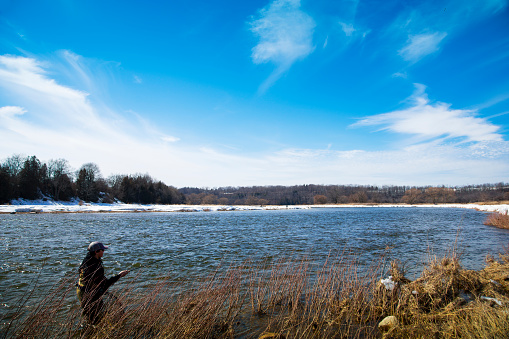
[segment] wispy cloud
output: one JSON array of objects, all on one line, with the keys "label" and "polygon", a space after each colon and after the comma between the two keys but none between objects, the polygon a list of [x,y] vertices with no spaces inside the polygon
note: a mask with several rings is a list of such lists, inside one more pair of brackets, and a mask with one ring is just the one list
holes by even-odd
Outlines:
[{"label": "wispy cloud", "polygon": [[172,136],[165,136],[161,137],[162,140],[166,142],[176,142],[180,140],[180,138]]},{"label": "wispy cloud", "polygon": [[[313,2],[314,10],[318,22],[317,29],[317,36],[327,36],[329,42],[330,52],[336,57],[347,49],[352,44],[365,38],[371,31],[368,27],[371,22],[363,20],[359,13],[359,4],[362,2],[358,0],[347,0],[349,1],[317,2]],[[361,6],[361,13],[365,6]]]},{"label": "wispy cloud", "polygon": [[450,104],[439,102],[435,103],[431,103],[424,91],[426,87],[416,83],[417,89],[411,98],[412,106],[406,109],[367,117],[352,125],[353,126],[383,126],[383,129],[398,133],[408,134],[416,136],[419,141],[428,141],[436,138],[445,139],[459,138],[468,141],[476,142],[495,141],[502,141],[502,136],[498,133],[499,127],[490,123],[485,119],[476,117],[478,112],[475,110],[470,110],[452,109]]},{"label": "wispy cloud", "polygon": [[364,39],[367,35],[371,33],[371,29],[367,29],[363,27],[356,26],[355,27],[353,23],[345,22],[340,22],[342,21],[338,22],[338,23],[340,27],[343,34],[345,35],[347,44],[358,39]]},{"label": "wispy cloud", "polygon": [[388,34],[396,38],[399,42],[399,46],[403,45],[398,51],[399,55],[407,61],[414,63],[429,55],[439,51],[447,36],[452,36],[457,32],[461,30],[474,21],[482,19],[495,14],[504,9],[508,4],[508,0],[477,0],[465,1],[447,0],[442,2],[439,7],[436,2],[422,2],[408,7],[408,9],[401,11],[388,30]]},{"label": "wispy cloud", "polygon": [[[0,57],[0,86],[4,95],[8,95],[8,100],[17,105],[0,107],[0,143],[11,147],[18,152],[37,155],[41,157],[65,157],[74,163],[93,161],[104,164],[106,172],[124,164],[126,168],[134,168],[133,172],[148,170],[132,159],[133,156],[146,160],[145,164],[151,163],[147,158],[154,157],[161,152],[161,146],[168,150],[161,138],[165,133],[152,129],[148,130],[141,124],[133,124],[102,103],[89,100],[89,93],[60,84],[49,76],[52,65],[48,62],[41,62],[33,58],[5,55]],[[75,63],[69,65],[68,71],[92,82],[91,72]],[[180,156],[177,152],[165,158],[174,160]],[[8,149],[4,149],[1,156],[8,156]],[[74,54],[70,53],[61,56],[65,59]],[[175,137],[171,140],[176,141]]]},{"label": "wispy cloud", "polygon": [[341,26],[342,30],[345,34],[345,35],[350,37],[356,30],[353,25],[354,24],[349,23],[339,22],[340,26]]},{"label": "wispy cloud", "polygon": [[252,50],[252,59],[255,64],[268,63],[272,63],[276,66],[276,70],[265,82],[261,87],[262,91],[269,87],[285,72],[289,69],[294,62],[307,56],[314,50],[312,39],[315,26],[314,20],[307,14],[300,9],[300,0],[275,0],[267,6],[259,11],[258,15],[252,18],[249,24],[251,30],[259,40],[257,44]]},{"label": "wispy cloud", "polygon": [[81,83],[85,85],[88,90],[92,90],[94,83],[90,75],[86,72],[86,67],[83,63],[83,59],[81,56],[74,53],[68,50],[64,50],[59,53],[67,66],[60,69],[65,72],[72,77],[79,78]]},{"label": "wispy cloud", "polygon": [[495,13],[503,9],[508,6],[508,0],[476,0],[474,1],[465,2],[464,7],[465,5],[467,11],[476,15],[480,14],[479,12]]},{"label": "wispy cloud", "polygon": [[23,115],[27,111],[22,108],[23,107],[11,106],[3,106],[5,107],[0,107],[0,118],[3,119],[11,119],[17,116]]},{"label": "wispy cloud", "polygon": [[490,107],[498,104],[504,102],[504,101],[509,100],[509,93],[504,93],[502,94],[496,95],[495,97],[491,98],[487,101],[483,103],[476,106],[476,109],[482,109]]},{"label": "wispy cloud", "polygon": [[[442,103],[430,103],[421,85],[412,99],[412,105],[408,110],[397,111],[363,119],[358,125],[378,125],[400,133],[415,134],[427,139],[445,133],[446,138],[463,137],[477,142],[467,144],[449,143],[421,143],[391,151],[369,151],[357,149],[344,151],[288,148],[272,152],[259,151],[256,155],[250,155],[238,150],[225,152],[208,145],[195,146],[185,142],[176,142],[179,138],[158,130],[157,122],[147,121],[141,113],[129,112],[111,114],[112,109],[89,94],[58,82],[49,75],[55,73],[51,64],[30,58],[2,56],[0,60],[0,96],[9,106],[0,107],[0,144],[9,146],[0,148],[0,159],[16,153],[33,154],[46,161],[52,158],[67,158],[75,168],[86,162],[96,162],[104,174],[147,172],[168,184],[179,186],[287,185],[308,183],[339,184],[452,184],[504,181],[509,170],[509,146],[497,133],[497,127],[475,116],[476,110],[454,110]],[[79,71],[72,66],[69,71],[80,72],[92,81],[91,86],[96,87],[92,75],[95,70],[88,70],[81,64]],[[428,119],[434,120],[441,128],[434,126]]]},{"label": "wispy cloud", "polygon": [[406,79],[408,76],[409,75],[405,72],[397,72],[392,74],[392,77],[397,78],[401,78]]},{"label": "wispy cloud", "polygon": [[509,170],[508,158],[509,154],[509,145],[506,141],[478,143],[464,147],[456,145],[439,145],[428,143],[411,146],[396,150],[380,151],[370,151],[358,150],[344,151],[297,149],[284,150],[274,155],[272,159],[272,176],[279,172],[282,181],[301,177],[305,174],[309,182],[321,183],[366,184],[382,185],[387,184],[416,185],[463,185],[469,183],[479,183],[499,181],[504,181],[506,177],[505,171]]},{"label": "wispy cloud", "polygon": [[327,47],[328,41],[328,36],[326,36],[325,40],[322,47],[325,48]]},{"label": "wispy cloud", "polygon": [[48,77],[42,64],[36,60],[31,58],[8,56],[0,56],[0,86],[3,86],[7,92],[11,92],[24,98],[24,101],[36,104],[39,109],[48,112],[66,112],[57,120],[52,119],[47,115],[37,115],[38,123],[51,124],[58,126],[64,124],[70,119],[74,120],[79,122],[84,129],[88,126],[96,128],[102,125],[87,99],[88,93],[59,85],[55,80]]},{"label": "wispy cloud", "polygon": [[448,34],[441,32],[435,32],[433,33],[427,33],[415,35],[410,35],[405,46],[397,52],[405,59],[405,60],[415,62],[430,54],[437,52],[439,49],[439,45],[442,41]]}]

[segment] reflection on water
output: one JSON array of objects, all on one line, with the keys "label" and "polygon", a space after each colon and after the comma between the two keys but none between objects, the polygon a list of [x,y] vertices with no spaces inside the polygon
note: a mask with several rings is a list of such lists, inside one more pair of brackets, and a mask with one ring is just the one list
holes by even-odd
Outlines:
[{"label": "reflection on water", "polygon": [[483,225],[485,214],[474,210],[433,208],[342,208],[332,209],[191,213],[141,213],[0,215],[0,242],[2,258],[0,269],[0,316],[12,307],[34,283],[52,285],[66,275],[76,272],[90,242],[101,241],[110,246],[103,259],[108,277],[124,269],[133,269],[132,275],[148,283],[166,275],[175,279],[191,280],[210,274],[221,264],[241,263],[247,259],[254,261],[276,261],[283,257],[305,257],[316,264],[322,263],[331,252],[347,249],[359,255],[360,264],[368,265],[386,252],[390,259],[400,259],[407,268],[409,278],[420,272],[429,252],[440,255],[457,246],[464,268],[482,269],[485,254],[496,254],[509,244],[509,232]]}]

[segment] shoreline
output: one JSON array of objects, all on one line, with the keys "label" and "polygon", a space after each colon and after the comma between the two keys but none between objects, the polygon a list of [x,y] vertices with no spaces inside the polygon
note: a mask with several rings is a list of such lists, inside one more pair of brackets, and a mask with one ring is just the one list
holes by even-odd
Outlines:
[{"label": "shoreline", "polygon": [[160,213],[181,212],[206,212],[239,211],[285,210],[296,210],[318,208],[458,208],[473,209],[484,212],[495,212],[506,214],[509,212],[509,204],[486,204],[476,203],[460,204],[456,203],[446,204],[341,204],[309,205],[266,205],[262,206],[256,205],[191,205],[147,205],[135,204],[113,203],[109,204],[103,203],[87,203],[44,201],[40,201],[15,201],[19,204],[5,205],[0,205],[0,214],[33,214],[46,213],[55,214],[78,213],[143,213],[156,212]]}]

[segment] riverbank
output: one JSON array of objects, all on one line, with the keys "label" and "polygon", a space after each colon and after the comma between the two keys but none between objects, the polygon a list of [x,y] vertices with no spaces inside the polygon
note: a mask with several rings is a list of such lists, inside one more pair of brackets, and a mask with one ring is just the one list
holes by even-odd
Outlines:
[{"label": "riverbank", "polygon": [[14,201],[9,205],[0,205],[0,214],[29,213],[101,213],[140,212],[200,212],[223,211],[241,211],[264,210],[304,209],[317,208],[392,208],[396,207],[405,208],[413,208],[417,207],[430,208],[460,208],[473,209],[486,212],[495,212],[507,214],[509,210],[509,204],[484,204],[480,203],[464,204],[417,204],[413,205],[409,204],[338,204],[316,205],[213,205],[151,205],[116,203],[85,203],[78,201],[72,201],[68,202],[60,201],[49,201],[37,200],[31,201],[19,199]]}]

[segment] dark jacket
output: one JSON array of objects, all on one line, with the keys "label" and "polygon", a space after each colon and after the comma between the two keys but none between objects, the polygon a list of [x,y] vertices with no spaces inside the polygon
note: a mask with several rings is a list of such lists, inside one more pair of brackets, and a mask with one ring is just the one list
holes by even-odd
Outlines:
[{"label": "dark jacket", "polygon": [[87,295],[92,300],[96,300],[104,294],[109,287],[119,280],[120,274],[107,279],[104,274],[104,268],[101,259],[95,258],[94,253],[88,253],[79,268],[78,295]]}]

